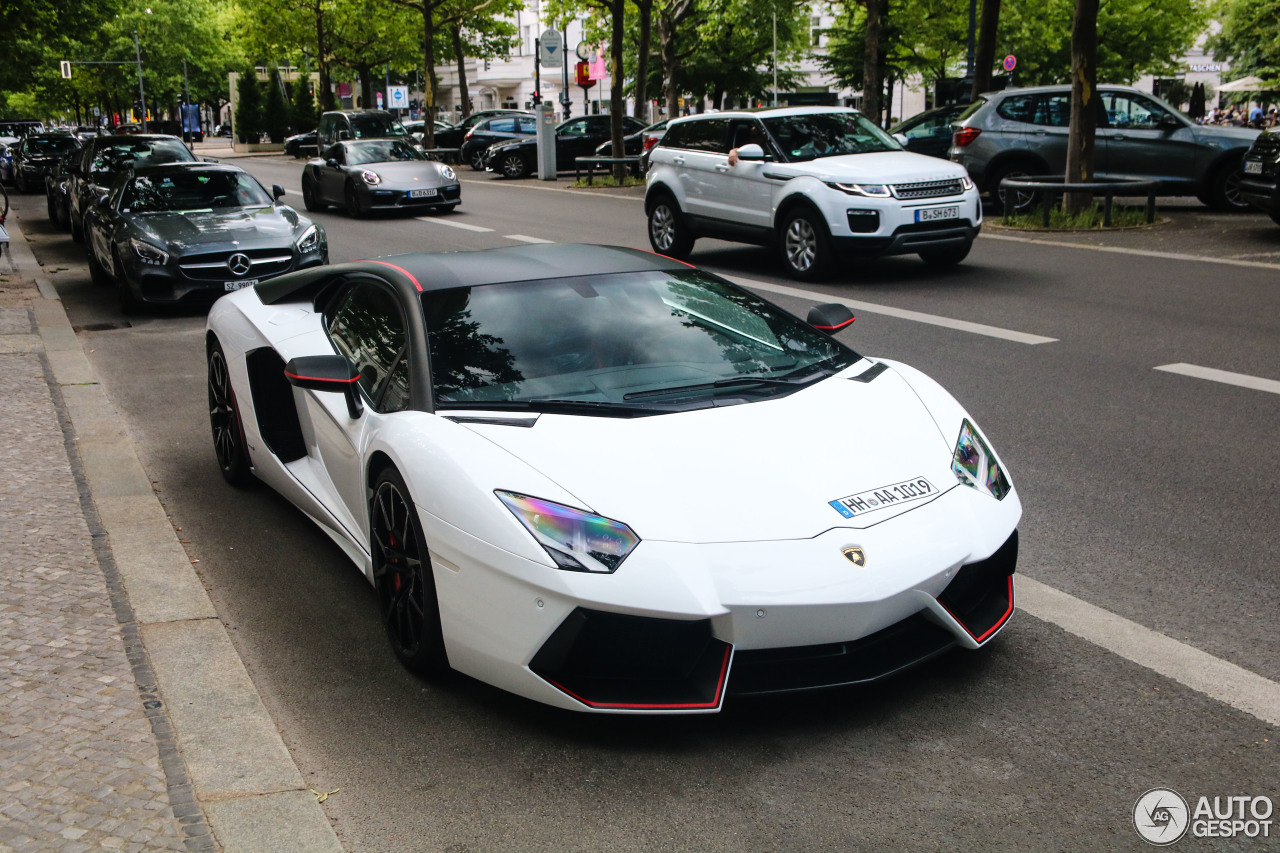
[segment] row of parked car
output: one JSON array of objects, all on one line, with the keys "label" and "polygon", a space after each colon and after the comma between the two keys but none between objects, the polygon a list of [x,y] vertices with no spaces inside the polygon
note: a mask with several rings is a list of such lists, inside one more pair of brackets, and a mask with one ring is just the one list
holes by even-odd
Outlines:
[{"label": "row of parked car", "polygon": [[[454,126],[436,121],[434,131],[434,148],[458,151],[458,159],[478,171],[492,171],[509,178],[520,178],[536,172],[536,118],[529,112],[505,109],[478,111]],[[425,121],[399,123],[388,112],[371,110],[325,112],[317,130],[286,139],[285,153],[295,157],[316,156],[340,141],[402,136],[410,138],[420,146],[424,143]],[[557,169],[566,171],[574,169],[576,158],[586,156],[612,157],[611,125],[608,114],[567,119],[556,127]],[[625,156],[641,157],[662,137],[667,121],[647,125],[627,115],[623,120]],[[643,161],[635,165],[635,172],[643,172]]]},{"label": "row of parked car", "polygon": [[147,304],[211,303],[221,295],[285,273],[328,263],[328,245],[324,228],[283,203],[284,187],[264,188],[253,176],[236,166],[196,157],[180,138],[161,134],[107,134],[81,140],[69,133],[39,133],[26,136],[17,147],[22,152],[14,182],[19,192],[45,191],[49,219],[85,246],[93,283],[116,288],[123,310],[134,311]]}]

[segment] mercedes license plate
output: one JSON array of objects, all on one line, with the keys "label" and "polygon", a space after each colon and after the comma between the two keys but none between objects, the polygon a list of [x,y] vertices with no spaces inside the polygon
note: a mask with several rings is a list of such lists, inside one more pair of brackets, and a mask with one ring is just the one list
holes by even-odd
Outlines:
[{"label": "mercedes license plate", "polygon": [[438,190],[433,188],[431,189],[418,189],[408,191],[408,198],[433,198],[437,196]]},{"label": "mercedes license plate", "polygon": [[928,222],[942,220],[955,219],[959,218],[959,206],[951,206],[938,208],[916,209],[915,222]]},{"label": "mercedes license plate", "polygon": [[1263,170],[1262,167],[1263,165],[1261,161],[1246,161],[1244,164],[1244,172],[1247,174],[1261,174]]},{"label": "mercedes license plate", "polygon": [[257,279],[245,279],[247,280],[232,281],[224,282],[224,290],[229,292],[241,289],[245,287],[256,285],[260,281]]}]

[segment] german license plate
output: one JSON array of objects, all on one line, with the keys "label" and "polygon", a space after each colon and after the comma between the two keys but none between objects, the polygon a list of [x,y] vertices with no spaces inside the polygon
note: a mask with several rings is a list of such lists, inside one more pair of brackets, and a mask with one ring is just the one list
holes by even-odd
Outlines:
[{"label": "german license plate", "polygon": [[232,281],[224,282],[224,290],[228,292],[235,291],[246,287],[255,285],[259,283],[259,279],[245,279],[247,280]]},{"label": "german license plate", "polygon": [[937,496],[941,491],[924,477],[916,477],[905,481],[868,490],[831,501],[828,503],[846,519],[883,509]]},{"label": "german license plate", "polygon": [[1262,174],[1262,161],[1246,161],[1244,164],[1244,172],[1247,174]]},{"label": "german license plate", "polygon": [[928,222],[942,220],[955,219],[959,218],[959,206],[951,206],[938,208],[916,209],[915,222]]},{"label": "german license plate", "polygon": [[438,193],[437,189],[431,188],[433,189],[418,189],[408,191],[408,198],[432,198],[436,197]]}]

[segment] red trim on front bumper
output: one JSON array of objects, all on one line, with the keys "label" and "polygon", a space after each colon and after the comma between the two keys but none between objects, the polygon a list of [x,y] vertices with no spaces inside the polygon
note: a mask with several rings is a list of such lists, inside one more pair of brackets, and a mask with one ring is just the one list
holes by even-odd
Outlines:
[{"label": "red trim on front bumper", "polygon": [[993,626],[980,635],[975,635],[962,620],[939,600],[939,604],[955,619],[976,642],[981,643],[1006,623],[1014,611],[1014,599],[1013,576],[1011,575],[1007,578],[1008,586],[1008,606],[1005,612]]}]

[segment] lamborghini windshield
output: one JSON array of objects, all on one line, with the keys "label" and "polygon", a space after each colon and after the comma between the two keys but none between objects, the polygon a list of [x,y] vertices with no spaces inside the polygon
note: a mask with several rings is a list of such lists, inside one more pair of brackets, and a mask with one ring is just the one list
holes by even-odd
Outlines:
[{"label": "lamborghini windshield", "polygon": [[440,408],[459,408],[608,409],[667,411],[727,404],[789,393],[853,364],[858,354],[744,290],[700,270],[675,273],[652,271],[446,289],[423,293],[434,398]]}]

